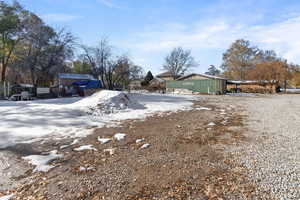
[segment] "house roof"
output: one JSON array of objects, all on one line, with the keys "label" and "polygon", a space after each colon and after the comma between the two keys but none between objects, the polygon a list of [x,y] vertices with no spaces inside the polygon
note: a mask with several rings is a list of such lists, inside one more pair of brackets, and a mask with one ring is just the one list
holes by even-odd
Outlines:
[{"label": "house roof", "polygon": [[190,74],[189,74],[185,76],[183,76],[175,80],[183,80],[190,77],[198,75],[196,76],[200,76],[213,79],[227,80],[225,78],[217,77],[218,76],[213,76],[205,74],[201,74],[194,73]]},{"label": "house roof", "polygon": [[166,81],[162,79],[157,77],[154,77],[150,82],[156,81],[164,83],[162,82],[164,82]]},{"label": "house roof", "polygon": [[95,80],[95,79],[92,75],[88,74],[79,74],[63,73],[59,73],[58,76],[58,78],[63,79],[71,79],[86,80]]},{"label": "house roof", "polygon": [[157,75],[156,77],[160,77],[158,78],[163,77],[172,77],[172,76],[171,72],[164,72],[162,73]]},{"label": "house roof", "polygon": [[260,80],[228,80],[227,83],[232,84],[254,84],[269,83],[275,83],[278,81],[272,80],[274,81]]}]

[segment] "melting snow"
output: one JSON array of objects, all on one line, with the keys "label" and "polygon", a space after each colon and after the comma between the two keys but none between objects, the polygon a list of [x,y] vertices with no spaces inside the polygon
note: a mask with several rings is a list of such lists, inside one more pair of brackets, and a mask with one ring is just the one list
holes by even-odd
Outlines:
[{"label": "melting snow", "polygon": [[211,122],[207,125],[210,126],[214,126],[217,125],[213,122]]},{"label": "melting snow", "polygon": [[115,139],[119,141],[125,139],[126,135],[127,134],[121,133],[116,133],[114,136]]},{"label": "melting snow", "polygon": [[95,127],[99,127],[117,125],[121,120],[136,119],[143,119],[152,115],[170,111],[175,112],[179,110],[189,110],[193,104],[190,100],[194,100],[198,97],[193,96],[183,95],[149,94],[126,93],[117,91],[109,91],[103,90],[89,97],[83,98],[62,98],[45,100],[25,101],[14,102],[8,101],[0,101],[0,113],[6,113],[1,117],[0,124],[0,134],[1,132],[0,148],[4,148],[22,142],[30,142],[41,138],[45,140],[48,138],[58,138],[63,139],[83,137],[93,133]]},{"label": "melting snow", "polygon": [[12,194],[10,195],[8,195],[0,197],[0,200],[9,200],[15,195]]},{"label": "melting snow", "polygon": [[70,146],[71,145],[64,145],[60,146],[60,149],[64,149]]},{"label": "melting snow", "polygon": [[145,139],[143,138],[141,139],[137,139],[136,142],[137,143],[143,142]]},{"label": "melting snow", "polygon": [[74,149],[74,151],[78,151],[91,150],[97,151],[97,149],[92,146],[94,145],[84,145],[82,146],[81,146],[77,148]]},{"label": "melting snow", "polygon": [[76,144],[79,143],[79,139],[76,139],[70,144],[71,146]]},{"label": "melting snow", "polygon": [[140,148],[143,149],[151,147],[150,146],[150,144],[143,144]]},{"label": "melting snow", "polygon": [[31,164],[36,166],[34,170],[34,172],[47,172],[51,169],[55,167],[51,165],[47,165],[52,161],[56,159],[61,158],[64,156],[61,154],[57,154],[57,150],[56,150],[49,152],[49,155],[32,155],[24,157],[22,157],[23,159],[28,161]]},{"label": "melting snow", "polygon": [[108,152],[110,155],[114,155],[116,149],[115,148],[112,148],[108,149],[104,149],[104,152]]},{"label": "melting snow", "polygon": [[98,137],[98,141],[102,144],[105,144],[109,142],[110,141],[112,140],[109,138],[102,138]]},{"label": "melting snow", "polygon": [[204,110],[211,111],[212,109],[211,108],[203,107],[198,107],[194,109],[197,110]]}]

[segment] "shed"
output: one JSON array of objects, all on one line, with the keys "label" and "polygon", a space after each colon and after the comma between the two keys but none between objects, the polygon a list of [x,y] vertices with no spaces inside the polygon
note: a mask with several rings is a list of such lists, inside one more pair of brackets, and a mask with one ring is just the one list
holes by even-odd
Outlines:
[{"label": "shed", "polygon": [[207,75],[203,74],[196,74],[194,73],[181,77],[174,81],[167,81],[166,85],[167,91],[168,92],[190,93],[209,94],[225,94],[226,92],[226,79],[220,77]]},{"label": "shed", "polygon": [[227,90],[231,92],[236,92],[255,93],[275,93],[280,91],[280,87],[278,83],[274,81],[274,82],[265,81],[251,80],[228,80],[227,83]]},{"label": "shed", "polygon": [[[60,96],[69,96],[78,95],[84,96],[87,90],[88,89],[93,90],[92,94],[95,88],[87,88],[85,87],[92,84],[93,86],[97,85],[99,86],[98,82],[92,82],[90,81],[95,81],[95,79],[92,75],[88,74],[81,74],[63,73],[59,73],[56,82],[56,86],[52,87],[52,92],[57,93],[59,97]],[[102,87],[101,81],[100,83],[100,87],[97,87],[97,89]],[[87,89],[82,90],[80,90],[84,87]]]}]

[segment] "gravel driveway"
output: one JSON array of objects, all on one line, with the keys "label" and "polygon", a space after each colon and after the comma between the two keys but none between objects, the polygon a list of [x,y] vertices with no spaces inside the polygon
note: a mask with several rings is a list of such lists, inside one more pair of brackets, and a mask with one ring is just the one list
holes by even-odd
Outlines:
[{"label": "gravel driveway", "polygon": [[[79,145],[92,144],[98,151],[74,152],[71,147],[59,150],[65,157],[53,163],[57,168],[45,174],[31,174],[32,181],[18,189],[15,198],[24,200],[33,197],[37,199],[104,199],[155,199],[289,199],[293,200],[300,199],[300,145],[299,141],[300,125],[300,95],[289,95],[229,96],[225,96],[208,96],[200,102],[195,102],[194,110],[170,114],[163,116],[155,116],[143,121],[128,121],[120,127],[110,127],[99,129],[92,135],[81,140]],[[97,143],[97,136],[108,137],[117,132],[130,133],[123,142],[113,141],[104,145]],[[47,144],[32,144],[34,149],[48,151],[63,145],[61,141]],[[142,150],[135,140],[139,138],[143,138],[152,145],[148,148]],[[112,155],[102,153],[105,148],[116,148],[116,153]],[[1,160],[0,168],[12,170],[5,160]],[[80,166],[92,166],[93,171],[80,172]],[[209,126],[210,122],[214,122],[215,126]],[[212,109],[207,110],[204,106]]]},{"label": "gravel driveway", "polygon": [[249,175],[254,181],[260,185],[258,197],[264,198],[264,194],[271,194],[276,199],[300,199],[300,113],[300,95],[278,95],[274,96],[268,96],[256,98],[250,98],[242,100],[238,103],[245,109],[247,115],[249,116],[247,124],[248,133],[246,135],[252,140],[236,150],[235,154],[240,154],[244,165],[249,169]]}]

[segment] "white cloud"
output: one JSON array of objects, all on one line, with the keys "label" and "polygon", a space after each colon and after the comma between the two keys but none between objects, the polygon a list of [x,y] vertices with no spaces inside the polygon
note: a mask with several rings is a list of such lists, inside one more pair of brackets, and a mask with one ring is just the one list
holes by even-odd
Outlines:
[{"label": "white cloud", "polygon": [[50,22],[67,22],[83,18],[82,16],[70,15],[71,14],[55,13],[51,13],[53,14],[49,14],[41,15],[41,19],[42,17],[45,21]]},{"label": "white cloud", "polygon": [[[227,49],[234,40],[241,38],[243,38],[251,41],[253,45],[257,45],[259,48],[266,49],[273,49],[281,56],[285,58],[290,62],[300,63],[300,16],[299,16],[284,20],[283,21],[270,24],[257,26],[244,24],[235,24],[224,18],[211,20],[204,23],[196,23],[188,26],[183,24],[173,23],[169,23],[156,29],[152,28],[153,32],[148,28],[144,31],[136,34],[131,40],[123,45],[133,52],[138,51],[139,59],[147,60],[149,63],[153,63],[153,55],[166,55],[167,52],[174,47],[181,46],[188,48],[197,53],[198,57],[205,65],[209,65],[204,61],[207,60],[212,64],[212,60],[217,58],[220,59],[222,55],[215,55],[214,58],[201,57],[200,52],[215,52],[215,54],[219,54]],[[215,61],[215,63],[221,63],[221,60]]]},{"label": "white cloud", "polygon": [[121,8],[111,0],[97,0],[98,2],[110,8]]}]

